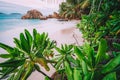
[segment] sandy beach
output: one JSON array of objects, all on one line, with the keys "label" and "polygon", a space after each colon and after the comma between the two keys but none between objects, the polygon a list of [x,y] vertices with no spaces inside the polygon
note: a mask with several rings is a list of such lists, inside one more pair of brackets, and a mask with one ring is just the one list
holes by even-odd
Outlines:
[{"label": "sandy beach", "polygon": [[[83,44],[83,40],[82,35],[78,29],[76,29],[76,24],[80,21],[74,21],[76,20],[70,21],[61,21],[61,22],[56,20],[50,19],[52,20],[47,20],[42,23],[39,25],[35,25],[31,27],[27,27],[27,26],[25,27],[12,29],[4,32],[0,32],[0,42],[13,46],[16,46],[13,43],[13,38],[15,37],[19,37],[19,34],[25,30],[23,29],[27,29],[32,33],[33,28],[36,28],[38,32],[43,33],[41,32],[46,32],[48,33],[51,40],[55,40],[57,42],[57,46],[60,46],[62,44],[74,44],[81,45]],[[37,72],[34,72],[29,78],[28,80],[44,80],[44,76]],[[47,72],[43,69],[40,69],[46,72],[44,73],[47,73],[47,75],[51,76],[55,71],[55,70],[51,65],[51,70],[48,72]],[[0,53],[4,53],[4,50],[0,49]],[[78,44],[76,41],[77,38]],[[38,27],[35,27],[36,26]]]}]

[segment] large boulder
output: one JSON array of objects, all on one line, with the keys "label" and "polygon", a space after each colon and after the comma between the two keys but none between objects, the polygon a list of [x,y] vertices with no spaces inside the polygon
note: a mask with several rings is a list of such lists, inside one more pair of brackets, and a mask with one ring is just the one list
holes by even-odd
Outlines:
[{"label": "large boulder", "polygon": [[28,10],[27,15],[26,13],[23,17],[22,15],[22,19],[37,19],[46,20],[47,18],[43,16],[43,14],[37,10],[34,9],[29,11]]}]

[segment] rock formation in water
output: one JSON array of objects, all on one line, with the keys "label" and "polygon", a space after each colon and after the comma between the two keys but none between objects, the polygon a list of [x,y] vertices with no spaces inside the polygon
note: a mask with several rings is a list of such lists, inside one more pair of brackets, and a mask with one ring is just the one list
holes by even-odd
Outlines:
[{"label": "rock formation in water", "polygon": [[43,15],[42,13],[37,10],[34,9],[29,11],[28,10],[27,15],[26,13],[23,17],[22,15],[22,19],[39,19],[44,20],[48,19],[44,16]]}]

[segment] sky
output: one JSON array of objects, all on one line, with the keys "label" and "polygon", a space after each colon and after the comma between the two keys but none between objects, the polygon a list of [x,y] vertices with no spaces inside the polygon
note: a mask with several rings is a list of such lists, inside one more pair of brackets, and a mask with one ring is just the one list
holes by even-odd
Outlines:
[{"label": "sky", "polygon": [[48,4],[46,5],[41,3],[41,0],[0,0],[1,1],[5,2],[12,3],[19,5],[26,6],[26,7],[39,8],[57,8],[58,5],[52,5]]},{"label": "sky", "polygon": [[[27,9],[28,11],[28,8],[33,9],[37,9],[45,13],[47,13],[44,11],[51,12],[58,11],[59,5],[53,5],[49,4],[41,3],[41,0],[0,0],[0,1],[4,3],[0,3],[0,12],[3,11],[1,12],[9,13],[18,12],[22,12],[23,13],[24,12],[25,13]],[[11,5],[11,4],[15,4],[16,5]],[[10,2],[10,6],[9,4]]]}]

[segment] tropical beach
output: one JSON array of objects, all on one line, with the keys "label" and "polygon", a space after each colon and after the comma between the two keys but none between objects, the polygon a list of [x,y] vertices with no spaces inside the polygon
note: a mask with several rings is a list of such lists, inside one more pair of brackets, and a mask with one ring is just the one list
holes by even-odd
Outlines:
[{"label": "tropical beach", "polygon": [[[74,34],[80,43],[80,45],[81,45],[83,41],[82,36],[78,29],[76,29],[76,25],[79,21],[74,20],[70,21],[59,21],[56,19],[50,19],[42,22],[38,21],[40,22],[37,22],[37,24],[25,24],[21,26],[17,25],[14,26],[14,24],[11,29],[7,30],[9,29],[4,30],[0,32],[0,40],[1,42],[6,43],[9,45],[16,46],[13,43],[13,38],[15,37],[19,38],[19,34],[25,30],[23,29],[26,29],[30,31],[32,34],[32,31],[34,28],[38,30],[40,34],[41,33],[44,32],[49,34],[50,39],[55,40],[57,43],[59,47],[62,43],[66,44],[70,43],[68,44],[73,44],[77,42],[75,40],[73,36]],[[28,25],[30,26],[27,26]]]},{"label": "tropical beach", "polygon": [[[5,18],[1,16],[0,22],[1,26],[0,27],[1,27],[0,32],[0,42],[5,43],[8,45],[10,45],[14,47],[15,46],[13,42],[13,38],[17,37],[18,38],[19,38],[19,34],[24,31],[24,29],[30,30],[31,34],[34,28],[38,30],[39,33],[46,32],[44,33],[48,33],[51,40],[55,40],[57,42],[57,46],[61,46],[61,44],[76,44],[76,39],[75,41],[74,34],[76,37],[77,41],[79,41],[79,45],[81,45],[83,41],[82,36],[78,29],[76,29],[76,24],[80,21],[75,20],[69,21],[59,21],[56,19],[49,19],[44,21],[36,20],[21,20],[18,18],[20,18],[19,16],[17,17],[18,19],[13,19],[15,18],[9,19],[7,19],[8,17],[3,20],[1,19],[3,18]],[[36,71],[37,72],[34,72],[28,80],[44,80],[44,76],[40,74]],[[55,71],[55,70],[51,65],[51,71],[47,72],[43,67],[42,70],[50,76],[52,76],[52,75]],[[2,49],[0,49],[0,53],[4,53],[6,52]],[[4,60],[0,59],[2,60],[1,62]],[[8,6],[8,3],[7,4]]]},{"label": "tropical beach", "polygon": [[57,0],[4,0],[0,0],[0,80],[120,80],[120,4],[120,0],[114,1],[116,0]]}]

